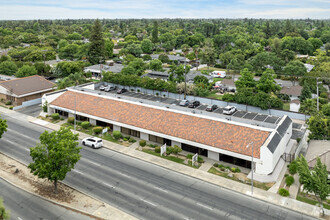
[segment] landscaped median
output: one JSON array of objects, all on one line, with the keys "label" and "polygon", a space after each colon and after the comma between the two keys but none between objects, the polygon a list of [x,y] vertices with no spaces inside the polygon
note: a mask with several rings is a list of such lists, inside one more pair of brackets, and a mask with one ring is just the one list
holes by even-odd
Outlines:
[{"label": "landscaped median", "polygon": [[160,155],[161,149],[160,151],[160,146],[153,144],[147,144],[145,140],[141,140],[139,143],[140,147],[136,149],[146,153],[147,153],[175,162],[192,167],[198,169],[204,161],[203,161],[202,157],[198,156],[198,161],[194,164],[192,163],[192,159],[193,155],[191,154],[184,155],[179,153],[183,151],[182,150],[181,148],[175,145],[174,147],[170,146],[166,146],[166,154],[165,152],[162,156]]},{"label": "landscaped median", "polygon": [[[220,176],[239,182],[246,184],[251,184],[251,180],[247,178],[247,174],[242,173],[240,169],[237,167],[232,167],[226,166],[222,164],[215,163],[208,171],[210,173]],[[253,183],[254,187],[255,187],[266,190],[270,189],[275,183],[274,182],[268,183],[262,183],[257,181],[253,181]]]}]

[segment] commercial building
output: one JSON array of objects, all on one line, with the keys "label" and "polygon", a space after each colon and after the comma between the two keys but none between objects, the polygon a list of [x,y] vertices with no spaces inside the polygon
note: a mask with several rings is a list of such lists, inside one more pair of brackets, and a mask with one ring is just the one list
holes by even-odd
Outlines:
[{"label": "commercial building", "polygon": [[255,167],[255,173],[262,175],[266,175],[271,174],[285,151],[287,144],[290,139],[292,132],[292,122],[290,118],[286,116],[282,117],[274,128],[261,127],[242,123],[190,112],[181,111],[172,107],[147,104],[137,100],[135,101],[125,99],[123,96],[117,96],[95,91],[93,83],[84,87],[76,88],[69,88],[64,91],[47,94],[43,97],[43,102],[47,101],[49,104],[48,109],[49,115],[56,112],[65,117],[77,115],[77,120],[88,121],[94,125],[106,126],[113,130],[118,130],[125,134],[161,144],[176,145],[187,151],[200,154],[218,161],[222,161],[250,168],[252,157],[252,144]]}]

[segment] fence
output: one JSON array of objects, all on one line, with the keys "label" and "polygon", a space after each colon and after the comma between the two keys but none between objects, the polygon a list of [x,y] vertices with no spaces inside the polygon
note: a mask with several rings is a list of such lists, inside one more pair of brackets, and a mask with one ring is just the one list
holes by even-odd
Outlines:
[{"label": "fence", "polygon": [[18,106],[16,106],[12,109],[14,110],[17,110],[23,108],[23,107],[27,107],[32,105],[41,104],[42,100],[41,98],[37,98],[39,99],[29,100],[31,101],[22,102],[22,105]]},{"label": "fence", "polygon": [[[258,113],[262,114],[271,115],[279,117],[286,115],[293,119],[303,120],[305,120],[311,117],[308,115],[287,111],[274,109],[262,110],[261,108],[242,104],[227,102],[219,100],[200,97],[188,95],[187,94],[186,99],[190,101],[194,101],[196,100],[208,105],[210,105],[214,104],[220,107],[224,107],[229,105],[234,106],[239,110]],[[175,99],[180,100],[184,99],[184,94],[180,94],[168,92],[164,92],[156,90],[152,90],[139,87],[127,86],[111,83],[106,83],[104,84],[108,84],[116,86],[120,88],[125,88],[129,90],[129,92],[132,88],[134,91],[138,91],[145,94],[155,95],[158,94],[159,96],[171,98]],[[102,82],[99,83],[95,85],[96,88],[102,84],[104,83]]]},{"label": "fence", "polygon": [[302,149],[306,150],[308,148],[308,144],[307,140],[308,140],[309,131],[307,128],[303,136],[300,141],[298,146],[295,152],[294,158],[295,158],[299,157],[301,152],[302,152]]}]

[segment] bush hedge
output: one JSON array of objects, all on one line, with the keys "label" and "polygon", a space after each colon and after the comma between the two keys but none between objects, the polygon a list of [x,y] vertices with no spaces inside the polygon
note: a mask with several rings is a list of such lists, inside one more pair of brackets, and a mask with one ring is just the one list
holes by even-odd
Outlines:
[{"label": "bush hedge", "polygon": [[297,165],[296,161],[294,161],[290,163],[289,168],[289,172],[292,176],[293,175],[297,173]]},{"label": "bush hedge", "polygon": [[155,147],[155,153],[160,153],[160,146],[156,146],[158,147]]},{"label": "bush hedge", "polygon": [[81,123],[82,128],[87,129],[90,127],[90,122],[86,121],[85,121]]},{"label": "bush hedge", "polygon": [[[120,131],[113,131],[112,134],[115,139],[118,140],[123,137],[123,136]],[[128,140],[127,137],[126,140]]]},{"label": "bush hedge", "polygon": [[68,117],[67,122],[71,124],[74,124],[74,117]]},{"label": "bush hedge", "polygon": [[288,190],[284,189],[285,188],[280,188],[279,190],[279,194],[284,197],[286,197],[290,195]]},{"label": "bush hedge", "polygon": [[11,105],[12,104],[12,100],[11,102],[10,100],[6,102],[5,105]]},{"label": "bush hedge", "polygon": [[290,186],[294,183],[294,179],[293,176],[287,176],[285,180],[286,181],[286,185],[289,186]]},{"label": "bush hedge", "polygon": [[130,143],[135,143],[136,141],[134,138],[130,137],[129,140]]},{"label": "bush hedge", "polygon": [[146,146],[146,140],[140,140],[139,143],[139,145],[143,147]]},{"label": "bush hedge", "polygon": [[58,113],[53,113],[51,116],[53,120],[58,120],[60,117]]},{"label": "bush hedge", "polygon": [[182,150],[179,146],[175,145],[174,145],[172,153],[177,154],[181,152],[182,152]]},{"label": "bush hedge", "polygon": [[186,156],[188,159],[192,159],[193,155],[191,154],[187,154],[187,156]]},{"label": "bush hedge", "polygon": [[93,132],[96,134],[100,134],[102,132],[103,128],[99,126],[93,128]]}]

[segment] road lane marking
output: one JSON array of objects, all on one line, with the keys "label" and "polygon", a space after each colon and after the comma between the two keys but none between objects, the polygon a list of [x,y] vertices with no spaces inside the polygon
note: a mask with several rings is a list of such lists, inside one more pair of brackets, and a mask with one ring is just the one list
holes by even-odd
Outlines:
[{"label": "road lane marking", "polygon": [[73,171],[82,175],[85,175],[83,173],[77,170],[73,169],[72,171]]},{"label": "road lane marking", "polygon": [[164,189],[157,186],[155,186],[153,187],[164,192],[168,193],[168,191]]},{"label": "road lane marking", "polygon": [[121,175],[126,177],[130,179],[132,177],[128,175],[123,173],[120,173]]},{"label": "road lane marking", "polygon": [[157,205],[149,201],[142,199],[140,200],[142,201],[156,207]]},{"label": "road lane marking", "polygon": [[33,138],[23,134],[12,129],[8,128],[7,127],[7,131],[18,134],[19,135],[26,138],[27,139],[34,140],[38,141],[38,139]]},{"label": "road lane marking", "polygon": [[206,205],[199,203],[195,203],[200,206],[208,209],[213,210],[213,208]]},{"label": "road lane marking", "polygon": [[94,162],[88,159],[84,158],[81,159],[84,160],[89,163],[93,164],[97,166],[101,166],[101,164],[97,163]]},{"label": "road lane marking", "polygon": [[27,151],[30,151],[30,149],[28,148],[23,148]]},{"label": "road lane marking", "polygon": [[111,188],[116,188],[114,186],[104,182],[102,182],[103,184]]}]

